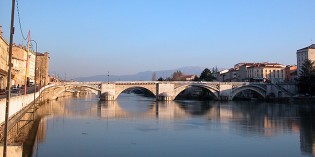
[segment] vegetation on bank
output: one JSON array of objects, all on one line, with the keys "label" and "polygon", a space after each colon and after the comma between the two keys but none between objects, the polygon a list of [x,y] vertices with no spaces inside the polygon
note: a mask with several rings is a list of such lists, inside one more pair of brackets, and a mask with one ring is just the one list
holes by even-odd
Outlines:
[{"label": "vegetation on bank", "polygon": [[[191,80],[194,81],[214,81],[215,79],[214,75],[213,74],[218,72],[218,70],[217,68],[213,68],[212,71],[210,69],[206,68],[200,73],[202,74],[198,75],[201,77],[195,76],[195,78]],[[160,81],[186,81],[184,76],[186,76],[179,70],[177,71],[175,71],[171,76],[166,78],[160,77],[156,80]],[[156,75],[157,74],[153,73],[152,78],[153,82],[155,79]]]},{"label": "vegetation on bank", "polygon": [[310,96],[314,96],[315,94],[315,62],[310,60],[306,60],[301,69],[299,78],[297,79],[297,83],[298,89],[300,94],[302,94]]}]

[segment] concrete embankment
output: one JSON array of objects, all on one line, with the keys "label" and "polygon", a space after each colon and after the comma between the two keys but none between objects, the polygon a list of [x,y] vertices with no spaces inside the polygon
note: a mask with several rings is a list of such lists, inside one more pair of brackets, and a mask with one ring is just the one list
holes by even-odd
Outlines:
[{"label": "concrete embankment", "polygon": [[[16,96],[10,98],[9,115],[10,118],[15,115],[20,111],[22,110],[34,101],[34,93],[31,94]],[[5,99],[0,99],[0,126],[4,123],[5,119],[5,115],[6,99],[4,98]],[[41,92],[42,93],[45,89],[49,88],[54,85],[49,85],[40,89],[40,91],[35,93],[35,98],[36,100],[39,96]]]}]

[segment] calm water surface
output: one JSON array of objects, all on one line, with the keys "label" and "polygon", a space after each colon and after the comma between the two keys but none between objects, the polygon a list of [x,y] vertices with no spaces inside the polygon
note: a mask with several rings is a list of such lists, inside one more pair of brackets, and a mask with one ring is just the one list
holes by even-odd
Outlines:
[{"label": "calm water surface", "polygon": [[97,157],[101,156],[112,157],[130,157],[134,156],[141,157],[155,156],[172,157],[178,156],[182,157],[249,156],[261,157],[274,156],[296,157],[301,156],[311,156],[315,149],[314,140],[315,136],[315,122],[313,114],[315,110],[311,105],[303,104],[282,104],[255,102],[228,102],[194,101],[156,102],[152,99],[131,94],[122,94],[117,101],[100,103],[94,96],[66,98],[42,106],[40,110],[45,113],[39,125],[33,151],[33,157]]}]

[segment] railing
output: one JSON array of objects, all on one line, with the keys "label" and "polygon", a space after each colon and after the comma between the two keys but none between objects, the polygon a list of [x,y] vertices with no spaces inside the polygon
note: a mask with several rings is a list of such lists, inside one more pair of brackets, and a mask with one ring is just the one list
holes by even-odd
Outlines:
[{"label": "railing", "polygon": [[239,86],[252,85],[266,85],[270,83],[258,82],[214,82],[196,81],[116,81],[114,82],[62,82],[54,83],[58,86],[65,85],[89,85],[106,84],[106,83],[113,84],[122,85],[141,84],[185,84],[202,85],[218,85],[216,84],[225,85],[235,85]]},{"label": "railing", "polygon": [[59,86],[62,85],[83,85],[90,84],[88,85],[93,84],[100,84],[103,82],[55,82],[54,84]]}]

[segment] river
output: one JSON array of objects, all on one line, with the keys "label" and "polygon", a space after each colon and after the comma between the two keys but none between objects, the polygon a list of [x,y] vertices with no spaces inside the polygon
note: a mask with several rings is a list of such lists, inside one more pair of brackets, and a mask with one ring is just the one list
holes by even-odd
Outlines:
[{"label": "river", "polygon": [[310,104],[274,103],[259,102],[253,101],[248,102],[188,101],[156,102],[154,99],[133,94],[121,94],[117,101],[105,102],[99,102],[95,96],[71,97],[59,99],[58,101],[52,101],[39,107],[43,114],[39,124],[32,152],[32,157],[130,157],[134,156],[139,157],[176,157],[198,157],[253,156],[257,157],[276,156],[294,157],[303,156],[313,156],[315,149],[315,123],[314,114],[315,108]]}]

